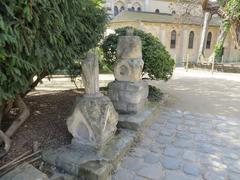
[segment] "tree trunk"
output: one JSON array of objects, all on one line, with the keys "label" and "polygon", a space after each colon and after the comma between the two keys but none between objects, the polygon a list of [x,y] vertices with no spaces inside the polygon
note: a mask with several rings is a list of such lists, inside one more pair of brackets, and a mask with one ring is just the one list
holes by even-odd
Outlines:
[{"label": "tree trunk", "polygon": [[14,122],[12,124],[5,133],[8,137],[11,137],[17,130],[25,121],[30,115],[30,111],[29,109],[19,94],[18,96],[17,94],[15,102],[17,108],[18,107],[20,110],[20,114],[16,120],[14,120]]},{"label": "tree trunk", "polygon": [[202,59],[204,56],[205,44],[208,32],[208,26],[211,19],[211,17],[212,17],[210,12],[206,11],[204,14],[204,21],[201,37],[199,51],[197,63],[198,61],[198,63],[202,61]]},{"label": "tree trunk", "polygon": [[226,38],[229,31],[229,28],[225,27],[224,26],[224,21],[222,21],[219,32],[217,40],[214,51],[213,52],[209,58],[208,59],[208,63],[219,62],[221,61],[222,54],[220,53],[222,52],[224,43]]},{"label": "tree trunk", "polygon": [[30,84],[28,89],[27,90],[27,91],[22,94],[22,97],[24,97],[38,85],[40,81],[41,83],[42,79],[48,75],[50,74],[46,71],[45,71],[43,72],[39,75],[38,75],[36,80],[34,81],[33,82],[33,77],[30,78],[29,83]]},{"label": "tree trunk", "polygon": [[[2,118],[3,118],[3,107],[4,105],[2,105],[0,106],[0,127],[1,127],[1,124],[2,124]],[[1,129],[1,128],[0,128]]]}]

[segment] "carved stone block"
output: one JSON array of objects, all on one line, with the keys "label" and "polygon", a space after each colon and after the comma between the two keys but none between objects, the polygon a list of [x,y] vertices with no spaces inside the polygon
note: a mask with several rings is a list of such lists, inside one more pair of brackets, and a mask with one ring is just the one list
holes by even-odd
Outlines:
[{"label": "carved stone block", "polygon": [[120,60],[115,64],[114,69],[114,74],[115,78],[119,81],[129,81],[133,82],[136,81],[141,80],[142,76],[142,71],[144,63],[142,59],[130,59],[128,60]]},{"label": "carved stone block", "polygon": [[109,83],[109,89],[108,94],[113,103],[114,106],[117,111],[121,113],[136,113],[140,111],[144,106],[146,101],[147,101],[148,94],[149,88],[148,90],[148,85],[145,81],[131,82],[118,81],[114,81],[114,82]]},{"label": "carved stone block", "polygon": [[72,144],[80,144],[92,146],[96,148],[96,149],[100,149],[112,138],[115,133],[118,120],[118,114],[115,110],[113,105],[109,98],[105,96],[100,97],[79,97],[73,111],[72,115],[68,118],[67,122],[68,130],[73,136]]}]

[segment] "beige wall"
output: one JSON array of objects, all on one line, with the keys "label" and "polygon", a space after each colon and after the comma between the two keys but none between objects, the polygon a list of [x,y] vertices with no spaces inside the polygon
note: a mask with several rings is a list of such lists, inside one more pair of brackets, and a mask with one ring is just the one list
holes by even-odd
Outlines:
[{"label": "beige wall", "polygon": [[[169,52],[174,60],[176,57],[177,64],[179,65],[183,64],[183,62],[186,58],[187,54],[189,56],[189,60],[192,61],[196,62],[197,60],[198,55],[198,51],[200,43],[201,31],[202,31],[200,26],[194,25],[173,24],[159,23],[155,23],[143,22],[140,21],[136,22],[126,22],[112,23],[109,25],[109,29],[113,29],[113,30],[120,27],[131,26],[145,31],[151,33],[155,36],[159,38],[159,39],[163,44]],[[208,57],[210,56],[214,49],[214,46],[216,42],[218,33],[219,27],[210,26],[208,31],[213,33],[212,34],[211,48],[205,50],[205,56]],[[230,46],[225,45],[225,55],[224,59],[225,59],[229,61],[228,53],[231,59],[233,59],[239,57],[239,51],[235,50]],[[172,30],[176,30],[177,34],[176,44],[176,48],[172,49],[170,48],[170,44],[171,34]],[[194,39],[193,48],[191,49],[188,48],[189,35],[192,30],[194,33]],[[228,40],[231,44],[231,39],[229,36],[226,41],[227,42]]]}]

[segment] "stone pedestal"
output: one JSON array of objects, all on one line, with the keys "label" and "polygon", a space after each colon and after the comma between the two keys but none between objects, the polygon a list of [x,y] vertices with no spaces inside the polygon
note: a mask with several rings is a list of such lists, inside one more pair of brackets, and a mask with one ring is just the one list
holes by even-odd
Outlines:
[{"label": "stone pedestal", "polygon": [[72,115],[68,118],[67,122],[68,130],[73,136],[72,144],[79,144],[91,146],[101,150],[103,146],[112,138],[116,131],[116,127],[118,120],[118,114],[115,110],[113,105],[111,101],[108,97],[104,96],[94,97],[88,97],[84,96],[82,97],[78,97]]},{"label": "stone pedestal", "polygon": [[118,41],[117,50],[117,60],[114,66],[114,75],[116,80],[109,84],[109,90],[108,94],[113,103],[116,110],[121,113],[137,113],[141,111],[145,104],[147,100],[148,92],[148,84],[142,80],[142,72],[144,64],[142,57],[142,45],[140,37],[136,36],[133,36],[133,30],[129,29],[126,36],[120,36]]},{"label": "stone pedestal", "polygon": [[109,89],[108,94],[113,103],[114,106],[117,111],[121,113],[136,113],[142,110],[147,100],[148,94],[148,85],[146,82],[142,81],[133,82],[121,81],[115,81],[110,83],[109,84]]}]

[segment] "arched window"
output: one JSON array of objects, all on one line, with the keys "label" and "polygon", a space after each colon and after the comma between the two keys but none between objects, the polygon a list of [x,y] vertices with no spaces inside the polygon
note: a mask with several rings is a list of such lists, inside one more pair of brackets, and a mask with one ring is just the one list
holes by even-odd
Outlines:
[{"label": "arched window", "polygon": [[176,46],[176,32],[174,29],[171,33],[171,37],[170,48],[174,49]]},{"label": "arched window", "polygon": [[189,37],[188,48],[191,49],[193,48],[194,40],[194,33],[192,30],[189,35]]},{"label": "arched window", "polygon": [[158,8],[157,10],[156,8],[155,13],[159,14],[160,12]]},{"label": "arched window", "polygon": [[172,13],[172,15],[175,15],[176,13],[177,12],[173,10]]},{"label": "arched window", "polygon": [[120,12],[124,11],[125,9],[123,5],[120,9]]},{"label": "arched window", "polygon": [[114,6],[114,16],[118,15],[119,11],[117,6]]},{"label": "arched window", "polygon": [[207,38],[206,49],[210,49],[211,47],[212,33],[210,31],[207,36]]},{"label": "arched window", "polygon": [[138,7],[137,10],[138,11],[140,12],[141,11],[141,7]]},{"label": "arched window", "polygon": [[135,9],[136,8],[132,7],[132,11],[135,11]]}]

